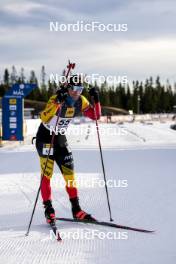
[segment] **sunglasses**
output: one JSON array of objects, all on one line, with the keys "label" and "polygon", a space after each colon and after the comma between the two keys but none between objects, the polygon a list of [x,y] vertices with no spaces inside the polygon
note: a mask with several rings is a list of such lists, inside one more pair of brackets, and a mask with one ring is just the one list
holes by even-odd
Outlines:
[{"label": "sunglasses", "polygon": [[76,91],[80,93],[83,91],[84,87],[82,86],[71,86],[70,88],[74,91]]}]

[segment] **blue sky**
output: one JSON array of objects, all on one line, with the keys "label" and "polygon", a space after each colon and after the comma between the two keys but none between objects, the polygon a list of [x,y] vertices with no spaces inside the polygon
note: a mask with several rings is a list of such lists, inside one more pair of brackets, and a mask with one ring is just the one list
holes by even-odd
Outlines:
[{"label": "blue sky", "polygon": [[[1,0],[0,7],[0,76],[2,79],[2,73],[5,67],[11,68],[12,64],[16,66],[18,71],[23,66],[27,75],[32,68],[39,75],[42,65],[45,65],[47,73],[60,73],[65,66],[69,58],[77,64],[77,71],[89,74],[96,73],[107,75],[127,75],[129,80],[136,79],[142,80],[149,76],[155,76],[159,74],[163,80],[169,79],[175,82],[176,66],[175,58],[176,56],[176,1],[172,0],[164,1],[166,0],[131,0],[124,1],[120,0],[82,1],[78,0],[74,1],[53,0],[49,1]],[[105,24],[111,23],[122,24],[128,24],[128,32],[49,32],[49,21],[56,21],[63,23],[76,23],[79,19],[85,22],[98,21]]]}]

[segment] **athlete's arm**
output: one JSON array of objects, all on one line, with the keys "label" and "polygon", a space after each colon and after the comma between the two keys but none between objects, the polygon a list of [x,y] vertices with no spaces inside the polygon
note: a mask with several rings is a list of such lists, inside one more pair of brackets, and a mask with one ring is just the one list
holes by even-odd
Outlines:
[{"label": "athlete's arm", "polygon": [[95,102],[95,109],[96,115],[95,117],[94,109],[93,107],[85,97],[81,95],[82,101],[82,110],[83,114],[85,117],[89,117],[90,119],[95,120],[97,117],[97,120],[100,119],[101,113],[101,106],[99,101],[97,102]]},{"label": "athlete's arm", "polygon": [[60,104],[59,104],[57,99],[57,95],[53,95],[52,98],[51,96],[44,110],[41,112],[40,117],[43,122],[46,123],[54,116],[59,109],[60,108]]}]

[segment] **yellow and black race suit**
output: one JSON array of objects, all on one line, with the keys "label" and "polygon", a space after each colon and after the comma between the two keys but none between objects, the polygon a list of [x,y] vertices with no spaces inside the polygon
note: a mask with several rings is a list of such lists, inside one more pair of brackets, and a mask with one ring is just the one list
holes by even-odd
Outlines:
[{"label": "yellow and black race suit", "polygon": [[[40,158],[41,174],[43,177],[41,187],[41,194],[44,202],[51,199],[51,191],[50,180],[53,173],[54,161],[57,163],[65,180],[66,186],[66,190],[70,198],[74,198],[78,196],[77,189],[75,183],[74,169],[74,165],[72,153],[68,146],[67,140],[65,134],[66,133],[58,133],[63,129],[67,129],[70,122],[73,118],[82,114],[94,120],[95,118],[99,119],[101,114],[101,107],[99,102],[95,104],[95,113],[93,108],[85,97],[81,95],[75,103],[73,107],[68,106],[66,102],[59,103],[57,99],[57,95],[53,95],[49,100],[47,104],[45,109],[41,112],[41,119],[42,121],[39,127],[36,137],[36,147]],[[57,132],[54,138],[54,143],[51,147],[50,155],[46,165],[47,156],[51,141],[52,135],[52,131],[56,132],[55,126],[58,114],[59,115],[59,119],[57,127]],[[96,117],[94,116],[96,111]]]}]

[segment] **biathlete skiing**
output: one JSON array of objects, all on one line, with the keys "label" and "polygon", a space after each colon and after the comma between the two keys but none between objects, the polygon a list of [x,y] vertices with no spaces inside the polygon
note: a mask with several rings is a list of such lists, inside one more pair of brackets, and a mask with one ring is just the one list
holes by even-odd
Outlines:
[{"label": "biathlete skiing", "polygon": [[[56,217],[55,215],[55,211],[52,205],[52,198],[50,182],[53,174],[54,163],[56,163],[64,177],[66,189],[71,205],[72,214],[74,219],[84,219],[94,221],[95,219],[88,213],[83,210],[80,205],[79,200],[78,190],[74,183],[75,179],[74,162],[71,150],[70,150],[65,133],[59,133],[62,129],[66,129],[73,118],[82,115],[93,120],[99,119],[101,115],[101,108],[98,91],[96,88],[92,88],[88,91],[92,99],[93,98],[94,105],[91,105],[87,98],[82,95],[82,92],[84,88],[79,75],[72,75],[64,86],[61,86],[55,95],[51,96],[45,108],[41,113],[40,117],[42,122],[39,127],[36,137],[36,146],[40,161],[42,179],[41,184],[41,194],[45,211],[44,211],[47,223],[55,222]],[[58,119],[58,123],[55,132],[53,143],[51,146],[52,135],[51,130],[55,128],[57,117]],[[48,150],[50,151],[48,156]]]},{"label": "biathlete skiing", "polygon": [[[100,138],[97,119],[100,119],[101,113],[101,107],[99,97],[99,91],[95,88],[90,88],[89,93],[93,104],[90,104],[86,97],[82,95],[83,89],[84,89],[83,84],[79,75],[69,75],[70,70],[74,68],[75,64],[69,62],[67,67],[68,69],[66,76],[67,81],[62,85],[60,87],[55,95],[51,96],[45,108],[41,113],[41,121],[36,137],[36,147],[40,159],[41,173],[41,179],[34,205],[30,220],[26,234],[28,237],[38,199],[40,192],[41,194],[45,211],[44,211],[47,223],[50,225],[55,235],[57,235],[57,240],[61,241],[62,239],[57,231],[56,220],[89,223],[140,232],[153,233],[154,231],[106,222],[99,221],[83,210],[80,205],[79,200],[78,190],[74,183],[75,183],[75,178],[74,163],[72,153],[69,147],[65,133],[63,133],[67,128],[72,119],[83,114],[84,116],[96,121],[97,134],[103,173],[105,183],[106,183],[106,178]],[[52,205],[51,187],[50,182],[53,174],[54,162],[57,164],[65,180],[66,186],[66,191],[70,200],[73,219],[69,218],[55,217],[55,211]],[[111,211],[108,192],[107,185],[105,184],[110,220],[113,221],[111,214]]]}]

